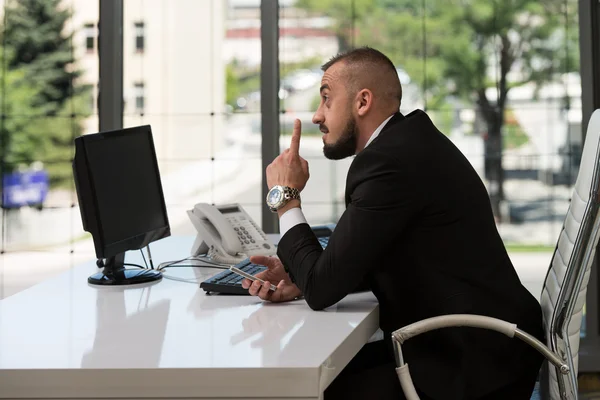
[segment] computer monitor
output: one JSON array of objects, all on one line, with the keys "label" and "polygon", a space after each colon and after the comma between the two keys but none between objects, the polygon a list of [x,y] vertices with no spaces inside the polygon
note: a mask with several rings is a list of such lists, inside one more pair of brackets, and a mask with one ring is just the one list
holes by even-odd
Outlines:
[{"label": "computer monitor", "polygon": [[170,235],[170,230],[155,150],[150,125],[84,135],[75,139],[75,155],[73,163],[74,176],[84,230],[92,234],[99,267],[104,267],[102,271],[88,278],[88,283],[102,285],[125,285],[153,281],[163,278],[159,271],[151,269],[125,269],[124,262],[126,251],[140,249],[152,242]]}]

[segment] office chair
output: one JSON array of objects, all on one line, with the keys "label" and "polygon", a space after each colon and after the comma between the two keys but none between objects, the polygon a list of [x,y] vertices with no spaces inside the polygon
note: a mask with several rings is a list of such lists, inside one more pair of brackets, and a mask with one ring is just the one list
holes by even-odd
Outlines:
[{"label": "office chair", "polygon": [[515,337],[532,346],[547,358],[540,375],[540,393],[543,400],[565,400],[577,399],[577,379],[579,343],[583,309],[590,272],[599,237],[600,217],[600,109],[594,112],[590,118],[579,171],[570,203],[545,280],[542,294],[541,303],[547,340],[547,346],[525,332],[518,329],[515,324],[489,317],[476,315],[447,315],[430,318],[416,322],[393,332],[392,336],[397,366],[396,371],[407,400],[419,400],[409,372],[408,365],[403,360],[401,345],[407,340],[422,333],[441,328],[462,326],[496,330],[512,338]]}]

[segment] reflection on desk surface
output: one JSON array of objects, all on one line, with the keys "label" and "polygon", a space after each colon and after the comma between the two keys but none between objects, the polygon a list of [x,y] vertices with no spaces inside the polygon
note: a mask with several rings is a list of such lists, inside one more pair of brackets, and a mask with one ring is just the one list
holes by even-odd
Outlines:
[{"label": "reflection on desk surface", "polygon": [[[369,329],[376,330],[377,301],[371,293],[352,294],[338,304],[323,311],[315,312],[302,300],[281,304],[270,304],[251,296],[206,295],[199,285],[165,279],[154,284],[123,288],[100,288],[87,285],[87,277],[97,268],[94,262],[88,262],[54,278],[0,301],[0,376],[4,370],[18,369],[169,368],[258,368],[319,367],[327,356],[344,343],[357,326],[368,318]],[[190,240],[171,238],[152,247],[155,258],[162,261],[172,260],[189,249]],[[172,269],[181,277],[219,273],[214,269]]]},{"label": "reflection on desk surface", "polygon": [[[334,306],[323,312],[312,312],[316,315],[307,315],[300,320],[297,316],[300,309],[305,310],[306,305],[303,300],[293,302],[281,303],[263,303],[261,307],[257,307],[250,315],[241,321],[242,330],[230,337],[230,345],[235,346],[245,342],[252,348],[261,350],[264,363],[274,365],[298,362],[306,357],[307,352],[323,349],[333,350],[339,344],[335,338],[326,333],[331,332],[350,332],[356,327],[356,323],[346,319],[335,318],[327,318],[333,313],[337,314],[339,310]],[[353,305],[348,305],[340,307],[345,312],[364,310],[370,304],[357,302]],[[274,308],[278,308],[277,317],[273,315]]]},{"label": "reflection on desk surface", "polygon": [[141,364],[147,367],[159,367],[167,325],[171,301],[167,299],[162,299],[156,302],[150,303],[149,299],[152,286],[138,291],[140,299],[137,308],[131,315],[127,315],[125,300],[126,290],[97,290],[97,297],[96,332],[92,350],[84,354],[81,361],[81,368],[126,368],[131,366],[131,360],[134,359],[136,364]]}]

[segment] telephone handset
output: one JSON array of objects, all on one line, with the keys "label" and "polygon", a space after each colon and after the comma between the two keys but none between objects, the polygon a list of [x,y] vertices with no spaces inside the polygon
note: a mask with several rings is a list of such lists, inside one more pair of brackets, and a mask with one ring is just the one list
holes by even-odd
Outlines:
[{"label": "telephone handset", "polygon": [[191,250],[191,255],[196,256],[202,254],[206,254],[215,261],[228,264],[236,264],[253,255],[276,255],[276,249],[273,243],[269,241],[265,234],[239,204],[230,204],[213,206],[207,203],[197,203],[192,210],[187,211],[189,218],[198,232],[196,239]]}]

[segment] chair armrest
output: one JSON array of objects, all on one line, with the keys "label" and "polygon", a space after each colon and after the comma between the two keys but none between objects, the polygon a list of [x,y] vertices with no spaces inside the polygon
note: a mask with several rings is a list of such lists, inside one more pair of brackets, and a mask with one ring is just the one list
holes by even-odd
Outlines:
[{"label": "chair armrest", "polygon": [[569,368],[567,364],[557,355],[541,342],[534,337],[525,332],[518,329],[516,325],[499,319],[485,316],[466,314],[457,314],[453,315],[446,315],[429,318],[414,323],[399,329],[392,333],[392,337],[397,354],[397,361],[399,368],[403,363],[400,345],[407,340],[422,333],[442,328],[451,327],[473,327],[493,330],[502,333],[511,338],[516,337],[533,347],[559,369],[562,374],[568,374]]},{"label": "chair armrest", "polygon": [[511,338],[515,335],[516,325],[494,318],[468,314],[455,314],[453,315],[444,315],[430,318],[419,321],[394,331],[392,334],[401,345],[410,338],[429,331],[449,327],[459,327],[463,326],[476,327],[493,330],[500,332]]}]

